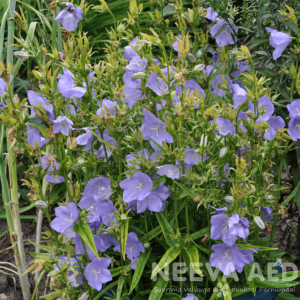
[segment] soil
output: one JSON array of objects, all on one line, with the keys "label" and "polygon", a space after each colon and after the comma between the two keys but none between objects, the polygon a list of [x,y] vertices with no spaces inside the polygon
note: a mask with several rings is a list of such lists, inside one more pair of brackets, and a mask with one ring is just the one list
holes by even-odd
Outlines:
[{"label": "soil", "polygon": [[[20,284],[19,280],[17,275],[7,270],[0,268],[0,300],[23,300]],[[35,252],[35,247],[27,240],[35,241],[36,228],[36,224],[32,221],[21,221],[22,229],[24,237],[24,244],[26,256],[26,260],[27,266],[34,258],[28,253]],[[0,262],[8,262],[15,265],[15,261],[12,249],[6,249],[12,246],[11,245],[10,239],[8,234],[0,239]],[[45,275],[40,285],[39,293],[40,297],[46,293],[50,293],[48,288],[46,292]],[[33,293],[35,285],[34,278],[34,274],[28,273],[31,289]],[[0,221],[0,233],[6,231],[6,221]],[[14,269],[9,264],[4,266],[10,269]],[[45,227],[48,223],[44,223],[42,231],[44,231]]]}]

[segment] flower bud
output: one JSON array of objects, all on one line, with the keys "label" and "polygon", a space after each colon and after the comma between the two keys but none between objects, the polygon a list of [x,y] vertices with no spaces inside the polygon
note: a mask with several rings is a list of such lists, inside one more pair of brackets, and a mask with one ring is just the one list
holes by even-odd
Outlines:
[{"label": "flower bud", "polygon": [[227,147],[223,147],[225,148],[222,148],[220,152],[219,157],[222,158],[227,154]]},{"label": "flower bud", "polygon": [[196,65],[193,69],[195,71],[201,71],[205,68],[205,64],[198,64],[200,65]]},{"label": "flower bud", "polygon": [[249,110],[246,112],[246,116],[250,118],[250,119],[254,119],[256,115],[255,114],[255,113]]},{"label": "flower bud", "polygon": [[14,51],[14,56],[20,59],[27,60],[29,58],[29,54],[27,52],[21,51],[16,51],[15,53]]},{"label": "flower bud", "polygon": [[48,207],[46,203],[44,201],[40,200],[39,200],[34,203],[36,207],[43,209]]},{"label": "flower bud", "polygon": [[196,62],[196,58],[194,57],[195,56],[190,53],[188,53],[188,58],[191,63],[195,63]]},{"label": "flower bud", "polygon": [[265,225],[262,219],[258,216],[254,216],[254,220],[257,225],[260,229],[265,229]]},{"label": "flower bud", "polygon": [[225,196],[225,198],[224,198],[226,202],[233,203],[233,197],[228,195],[229,196]]},{"label": "flower bud", "polygon": [[137,72],[133,74],[131,78],[133,80],[145,78],[147,75],[145,72]]},{"label": "flower bud", "polygon": [[203,134],[202,134],[200,142],[200,147],[204,146],[205,148],[207,145],[207,136],[206,136]]}]

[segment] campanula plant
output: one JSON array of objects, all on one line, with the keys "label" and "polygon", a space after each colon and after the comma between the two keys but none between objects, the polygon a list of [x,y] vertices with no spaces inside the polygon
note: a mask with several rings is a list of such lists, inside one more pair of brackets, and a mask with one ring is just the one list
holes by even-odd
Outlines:
[{"label": "campanula plant", "polygon": [[[268,87],[269,79],[257,72],[253,54],[246,45],[238,45],[239,29],[231,13],[225,15],[211,7],[201,7],[195,4],[186,10],[180,1],[173,5],[177,31],[169,30],[163,11],[165,3],[161,0],[161,9],[150,14],[155,26],[146,32],[139,25],[143,7],[134,0],[130,1],[128,18],[108,29],[109,40],[105,46],[105,58],[101,61],[93,60],[93,46],[89,42],[88,34],[77,27],[89,14],[112,13],[105,1],[101,0],[101,5],[89,9],[83,1],[80,6],[62,1],[63,9],[55,18],[68,33],[64,35],[62,52],[54,47],[48,50],[31,43],[25,50],[36,59],[37,65],[33,73],[39,84],[21,101],[12,93],[9,75],[0,78],[0,91],[2,101],[0,119],[8,129],[8,137],[13,143],[16,157],[25,156],[30,162],[22,183],[30,190],[29,199],[47,218],[50,224],[44,235],[47,245],[36,245],[44,252],[32,254],[34,259],[25,273],[42,271],[38,284],[47,272],[51,290],[46,299],[101,299],[108,290],[118,299],[209,299],[223,296],[227,300],[239,294],[233,290],[248,284],[253,289],[261,287],[275,287],[269,276],[276,278],[276,287],[290,287],[297,284],[294,280],[299,274],[284,280],[282,275],[274,275],[274,260],[283,258],[273,243],[278,218],[286,211],[293,194],[281,203],[281,176],[284,166],[284,159],[300,137],[299,100],[293,98],[299,87],[298,74],[293,73],[290,103],[285,108],[289,114],[289,121],[278,114],[276,97]],[[292,47],[300,51],[298,43],[287,33],[266,27],[266,31],[270,33],[270,45],[274,48],[273,59],[277,60]],[[56,206],[51,199],[57,197],[56,190],[64,194]],[[10,73],[1,62],[1,74]],[[258,268],[259,274],[254,279],[253,274]],[[290,17],[294,12],[287,6]],[[284,275],[292,275],[284,269]],[[26,44],[19,38],[20,45]]]}]

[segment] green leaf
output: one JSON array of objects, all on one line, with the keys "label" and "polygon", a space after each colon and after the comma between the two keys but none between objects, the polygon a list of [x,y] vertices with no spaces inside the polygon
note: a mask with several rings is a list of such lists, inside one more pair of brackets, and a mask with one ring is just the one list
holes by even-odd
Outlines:
[{"label": "green leaf", "polygon": [[165,281],[163,277],[160,276],[157,282],[151,292],[149,298],[149,300],[160,300],[167,285],[169,281],[170,280]]},{"label": "green leaf", "polygon": [[40,249],[46,251],[50,253],[54,251],[50,248],[52,247],[47,246],[39,245],[30,240],[28,240],[31,244]]},{"label": "green leaf", "polygon": [[250,282],[249,277],[249,276],[251,272],[252,267],[254,263],[253,261],[253,263],[246,265],[245,265],[244,269],[246,277],[247,279],[248,277],[247,283],[248,281],[249,286],[253,291],[254,297],[256,294],[255,284],[253,280],[253,278]]},{"label": "green leaf", "polygon": [[119,276],[123,270],[126,272],[128,272],[130,270],[130,266],[133,264],[130,264],[122,267],[118,267],[113,269],[110,269],[111,276],[114,277]]},{"label": "green leaf", "polygon": [[209,228],[207,227],[205,228],[200,230],[196,232],[189,235],[189,237],[193,240],[195,240],[206,235],[207,234],[209,234]]},{"label": "green leaf", "polygon": [[287,293],[280,293],[276,299],[277,300],[300,300],[300,297],[295,297],[294,295]]},{"label": "green leaf", "polygon": [[[279,288],[286,288],[293,287],[296,285],[300,284],[300,282],[292,281],[270,281],[265,278],[264,279],[263,281],[258,278],[253,278],[253,280],[255,284],[256,287],[262,287]],[[274,275],[273,277],[275,277]]]},{"label": "green leaf", "polygon": [[39,297],[42,298],[49,300],[53,299],[59,296],[60,295],[61,295],[66,291],[64,290],[58,290],[60,291],[56,291],[48,294],[44,296]]},{"label": "green leaf", "polygon": [[283,206],[288,204],[291,199],[292,201],[293,196],[294,198],[297,193],[300,186],[300,180],[297,185],[294,189],[292,193],[283,201],[281,205],[283,205]]},{"label": "green leaf", "polygon": [[181,248],[179,247],[174,246],[174,247],[169,248],[152,272],[151,277],[152,278],[160,271],[165,267],[168,265],[177,258],[177,257],[181,252]]},{"label": "green leaf", "polygon": [[194,193],[189,189],[187,188],[183,185],[176,181],[173,182],[180,187],[183,191],[187,193],[187,195],[192,196],[190,197],[194,198],[198,195]]},{"label": "green leaf", "polygon": [[117,300],[120,300],[122,292],[123,285],[125,280],[125,276],[123,275],[121,275],[118,282],[117,293]]},{"label": "green leaf", "polygon": [[74,227],[74,231],[80,236],[84,243],[88,244],[87,245],[95,255],[98,259],[100,259],[94,242],[94,238],[91,230],[88,224],[86,223],[77,223]]},{"label": "green leaf", "polygon": [[103,289],[102,289],[100,293],[98,293],[96,297],[93,298],[93,300],[97,300],[98,299],[104,294],[108,291],[112,289],[112,288],[118,284],[118,281],[117,281],[110,283],[110,284]]},{"label": "green leaf", "polygon": [[[162,232],[162,230],[161,226],[157,226],[157,227],[153,229],[149,232],[148,231],[149,241],[153,239],[157,236]],[[143,243],[147,242],[147,236],[146,235],[144,236],[139,240]]]},{"label": "green leaf", "polygon": [[222,276],[219,275],[217,278],[218,284],[219,284],[219,288],[221,289],[224,299],[225,300],[232,300],[231,290],[229,285],[227,281],[227,279],[223,280],[222,281]]},{"label": "green leaf", "polygon": [[163,16],[169,15],[172,14],[176,14],[176,10],[175,9],[174,4],[168,4],[165,8],[164,6],[163,12]]},{"label": "green leaf", "polygon": [[127,240],[128,236],[129,219],[125,219],[127,220],[123,221],[120,227],[121,240],[122,250],[121,248],[122,252],[123,260],[125,260],[125,256]]},{"label": "green leaf", "polygon": [[140,280],[144,270],[146,264],[148,260],[152,249],[149,246],[146,251],[141,253],[141,254],[138,260],[134,274],[132,278],[130,291],[129,292],[130,295]]},{"label": "green leaf", "polygon": [[173,293],[166,293],[160,298],[163,300],[181,300],[182,298],[181,299],[180,295]]},{"label": "green leaf", "polygon": [[157,218],[162,230],[166,241],[169,245],[170,246],[175,246],[177,242],[176,241],[174,238],[175,233],[174,232],[171,226],[166,219],[163,213],[159,212],[161,213],[156,213]]},{"label": "green leaf", "polygon": [[199,276],[203,277],[204,275],[201,270],[199,266],[198,265],[194,265],[194,263],[198,263],[200,262],[198,250],[196,246],[194,245],[192,245],[188,248],[184,248],[184,249],[188,255],[190,259],[190,261],[194,270]]}]

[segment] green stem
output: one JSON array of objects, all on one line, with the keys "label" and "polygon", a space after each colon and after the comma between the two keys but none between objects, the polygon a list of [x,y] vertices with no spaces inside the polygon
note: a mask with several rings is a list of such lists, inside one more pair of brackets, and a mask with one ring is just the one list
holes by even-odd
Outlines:
[{"label": "green stem", "polygon": [[39,278],[35,286],[34,292],[33,292],[31,300],[34,300],[36,293],[38,290],[38,288],[44,275],[46,271],[44,270],[43,270],[39,277]]},{"label": "green stem", "polygon": [[144,212],[145,226],[146,233],[147,239],[148,244],[149,242],[149,235],[148,230],[147,215],[147,211]]},{"label": "green stem", "polygon": [[11,208],[9,203],[10,201],[9,189],[7,180],[6,175],[6,171],[4,158],[3,153],[3,147],[4,129],[4,125],[2,125],[0,129],[1,130],[0,141],[0,174],[2,190],[2,196],[5,208],[7,222],[10,235],[11,236],[14,231],[14,227],[13,222]]}]

